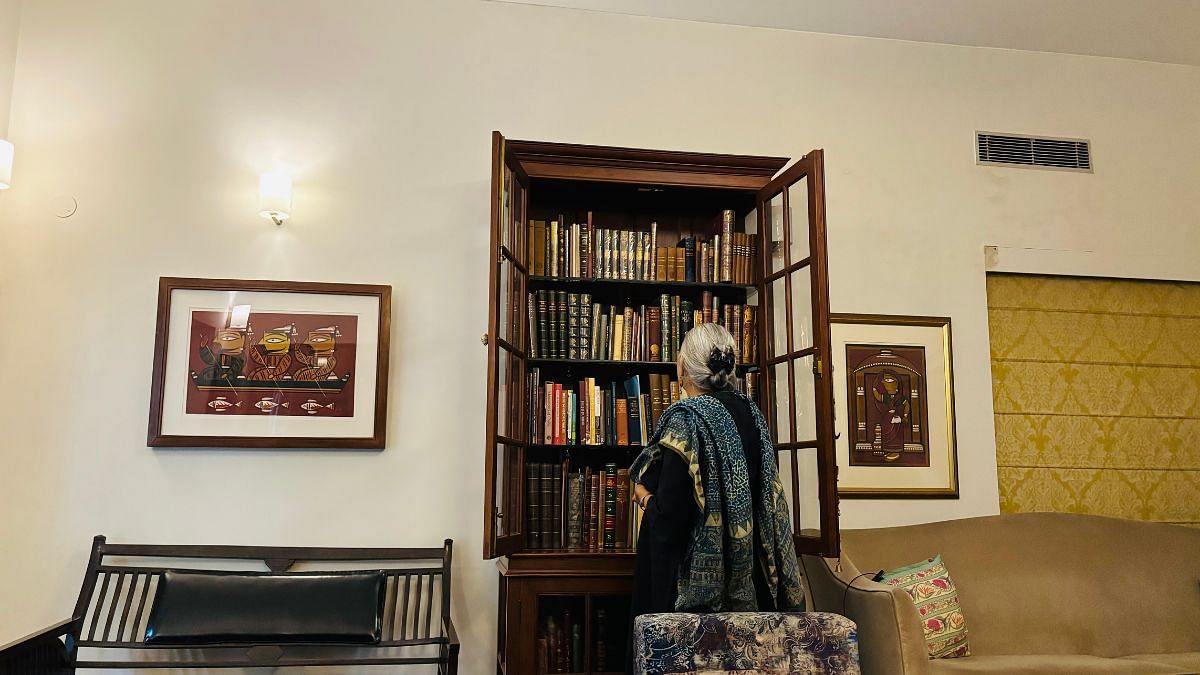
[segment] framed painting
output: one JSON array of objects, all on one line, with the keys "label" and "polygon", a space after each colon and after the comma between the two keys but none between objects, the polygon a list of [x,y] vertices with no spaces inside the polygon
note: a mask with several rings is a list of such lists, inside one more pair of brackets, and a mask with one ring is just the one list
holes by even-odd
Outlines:
[{"label": "framed painting", "polygon": [[385,444],[391,286],[170,277],[160,279],[148,439],[148,446],[296,448],[383,448]]},{"label": "framed painting", "polygon": [[958,478],[953,397],[951,326],[950,318],[879,315],[831,314],[832,359],[844,369],[834,380],[838,435],[836,446],[840,496],[850,498],[958,498]]}]

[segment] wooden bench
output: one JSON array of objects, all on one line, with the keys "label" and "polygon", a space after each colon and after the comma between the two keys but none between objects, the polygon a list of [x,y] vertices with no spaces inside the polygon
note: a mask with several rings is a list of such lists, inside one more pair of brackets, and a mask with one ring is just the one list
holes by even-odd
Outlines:
[{"label": "wooden bench", "polygon": [[[71,618],[0,648],[0,674],[45,675],[72,673],[77,669],[230,668],[302,666],[364,666],[410,664],[437,664],[440,675],[456,675],[459,644],[450,616],[452,541],[447,538],[443,548],[351,548],[157,545],[107,544],[104,536],[96,536],[81,591]],[[244,579],[266,573],[245,571],[246,561],[259,562],[284,583],[303,584],[306,574],[292,569],[297,562],[310,563],[336,577],[328,563],[359,563],[355,570],[378,570],[379,610],[370,642],[351,644],[320,641],[274,640],[255,637],[253,642],[227,639],[193,644],[147,644],[147,629],[166,573],[229,570],[214,563],[219,560],[242,565],[230,575]]]}]

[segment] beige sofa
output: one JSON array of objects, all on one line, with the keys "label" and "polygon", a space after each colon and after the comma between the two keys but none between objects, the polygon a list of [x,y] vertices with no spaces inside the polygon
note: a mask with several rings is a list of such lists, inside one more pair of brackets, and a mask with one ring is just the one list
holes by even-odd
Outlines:
[{"label": "beige sofa", "polygon": [[[857,623],[863,675],[935,675],[967,673],[1043,674],[1073,673],[1200,674],[1200,529],[1082,515],[1035,513],[964,519],[905,527],[843,531],[841,560],[803,556],[802,562],[815,609],[844,614]],[[859,574],[912,564],[939,552],[958,590],[968,630],[971,657],[929,660],[914,604],[906,593],[871,581],[869,575],[846,585]]]}]

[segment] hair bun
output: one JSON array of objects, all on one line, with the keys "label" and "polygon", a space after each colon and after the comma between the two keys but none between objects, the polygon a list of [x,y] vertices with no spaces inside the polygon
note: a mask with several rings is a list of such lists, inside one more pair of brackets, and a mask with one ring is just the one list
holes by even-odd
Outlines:
[{"label": "hair bun", "polygon": [[722,373],[732,372],[735,366],[735,358],[733,348],[728,348],[723,351],[714,346],[710,353],[707,363],[711,372],[715,376]]}]

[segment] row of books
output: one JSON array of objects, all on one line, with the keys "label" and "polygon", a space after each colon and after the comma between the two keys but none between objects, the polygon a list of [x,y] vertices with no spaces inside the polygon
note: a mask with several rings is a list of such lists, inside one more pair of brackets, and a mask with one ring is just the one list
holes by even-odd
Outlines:
[{"label": "row of books", "polygon": [[[537,675],[553,673],[584,673],[584,652],[582,619],[577,619],[569,607],[556,612],[547,613],[540,621],[537,644]],[[607,609],[596,608],[593,617],[592,672],[608,671],[609,659],[607,633],[609,620]],[[618,658],[613,664],[620,663]]]},{"label": "row of books", "polygon": [[641,510],[632,507],[628,468],[618,468],[615,463],[606,464],[604,470],[594,471],[589,467],[570,473],[568,461],[558,462],[532,462],[526,466],[526,546],[535,550],[564,549],[606,551],[630,549],[636,545],[641,519]]},{"label": "row of books", "polygon": [[698,304],[677,295],[662,294],[657,305],[621,306],[592,303],[592,294],[548,290],[528,294],[529,352],[533,358],[670,362],[675,360],[684,336],[694,325],[714,322],[727,327],[737,343],[741,363],[753,363],[757,358],[757,307],[750,305],[724,303],[710,291],[704,291]]},{"label": "row of books", "polygon": [[593,377],[585,377],[573,383],[541,381],[541,368],[532,368],[529,374],[529,439],[539,439],[544,445],[580,445],[613,446],[644,445],[652,435],[663,412],[673,403],[679,400],[679,384],[669,374],[648,374],[645,384],[639,375],[602,384]]},{"label": "row of books", "polygon": [[562,215],[556,220],[529,220],[527,261],[530,275],[566,278],[708,282],[753,283],[757,252],[756,235],[734,231],[736,215],[732,210],[722,211],[720,233],[707,240],[700,240],[694,235],[681,238],[676,245],[659,246],[658,223],[651,223],[648,231],[594,228],[590,211],[585,223],[568,223]]},{"label": "row of books", "polygon": [[563,609],[557,616],[550,614],[543,618],[538,634],[538,674],[547,673],[582,673],[584,660],[583,641],[583,625],[574,618],[570,609]]}]

